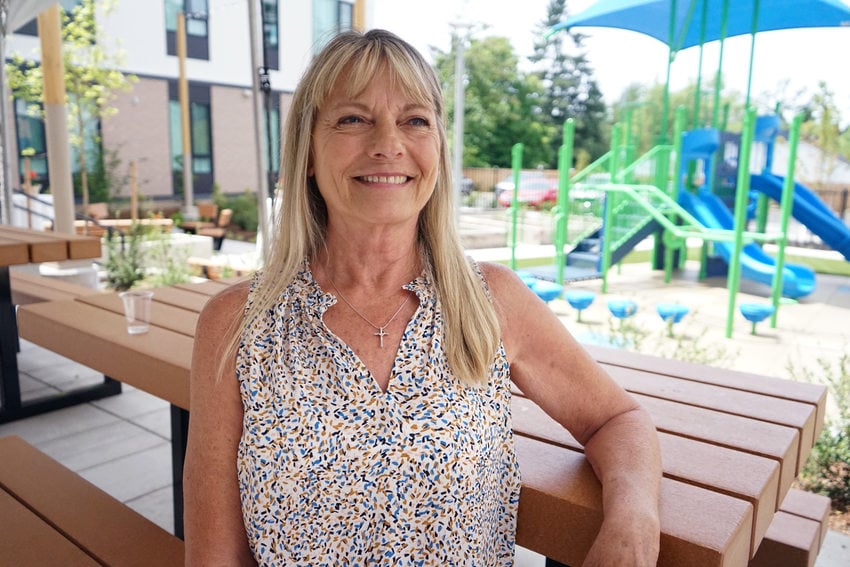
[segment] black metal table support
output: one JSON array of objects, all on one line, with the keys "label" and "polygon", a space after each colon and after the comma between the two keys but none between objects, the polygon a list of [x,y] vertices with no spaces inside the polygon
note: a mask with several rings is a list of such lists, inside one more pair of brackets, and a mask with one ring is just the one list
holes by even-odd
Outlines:
[{"label": "black metal table support", "polygon": [[189,412],[186,410],[172,404],[171,409],[172,470],[173,492],[174,530],[175,535],[182,540],[184,536],[183,521],[183,469],[186,451],[189,421]]},{"label": "black metal table support", "polygon": [[0,424],[24,418],[121,393],[121,383],[104,376],[104,382],[30,400],[22,401],[17,357],[19,345],[15,307],[11,300],[11,292],[9,268],[5,266],[0,266]]}]

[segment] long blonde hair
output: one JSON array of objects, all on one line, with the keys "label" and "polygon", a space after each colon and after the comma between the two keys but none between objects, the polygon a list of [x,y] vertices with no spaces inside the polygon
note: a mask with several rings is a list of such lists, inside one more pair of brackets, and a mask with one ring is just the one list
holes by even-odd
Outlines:
[{"label": "long blonde hair", "polygon": [[422,262],[433,281],[444,315],[444,347],[451,367],[460,380],[471,385],[485,384],[499,344],[499,326],[495,311],[478,277],[465,257],[456,231],[449,155],[446,138],[444,105],[439,82],[432,68],[414,48],[392,33],[382,30],[371,30],[365,33],[346,32],[334,37],[316,57],[302,78],[294,94],[284,133],[281,166],[283,191],[270,248],[261,279],[243,321],[243,331],[276,301],[301,268],[304,258],[313,258],[323,245],[327,226],[327,210],[323,199],[308,172],[311,154],[311,137],[318,110],[330,96],[343,73],[349,78],[344,86],[352,96],[363,92],[376,73],[385,72],[416,102],[435,108],[440,144],[440,168],[434,192],[420,214],[418,225],[419,248]]}]

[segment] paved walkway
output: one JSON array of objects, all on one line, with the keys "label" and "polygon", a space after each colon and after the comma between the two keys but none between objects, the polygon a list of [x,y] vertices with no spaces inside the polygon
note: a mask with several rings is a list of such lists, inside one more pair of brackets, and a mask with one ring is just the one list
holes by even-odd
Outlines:
[{"label": "paved walkway", "polygon": [[[610,275],[607,296],[600,295],[601,281],[590,281],[569,286],[597,292],[596,300],[577,323],[576,312],[563,300],[552,301],[551,306],[573,333],[586,340],[602,340],[618,333],[618,322],[613,320],[606,307],[607,299],[630,298],[638,302],[639,310],[633,321],[650,332],[641,341],[642,349],[664,355],[677,348],[682,352],[725,353],[725,367],[788,378],[788,367],[817,369],[817,359],[834,360],[843,353],[850,356],[850,279],[818,275],[817,291],[795,305],[782,305],[776,329],[763,322],[757,328],[757,335],[750,335],[750,325],[735,312],[733,338],[724,338],[728,297],[724,278],[697,281],[695,264],[678,273],[670,284],[663,283],[663,273],[651,271],[647,264],[627,265]],[[127,386],[121,395],[0,426],[0,435],[17,434],[168,530],[173,529],[171,502],[171,481],[169,407],[164,401]],[[34,397],[49,390],[60,390],[102,379],[97,373],[24,341],[19,359],[24,397]],[[850,537],[831,530],[815,566],[820,567],[850,566]],[[692,310],[674,329],[674,339],[666,337],[666,327],[653,309],[658,302],[679,302]],[[528,551],[518,550],[517,567],[543,567],[543,558]],[[739,296],[740,301],[766,302],[766,290],[746,285]],[[470,251],[473,256],[483,260],[505,257],[504,249]],[[233,253],[248,249],[250,245],[226,241],[223,251]],[[535,255],[541,250],[532,247],[520,249],[520,255]]]}]

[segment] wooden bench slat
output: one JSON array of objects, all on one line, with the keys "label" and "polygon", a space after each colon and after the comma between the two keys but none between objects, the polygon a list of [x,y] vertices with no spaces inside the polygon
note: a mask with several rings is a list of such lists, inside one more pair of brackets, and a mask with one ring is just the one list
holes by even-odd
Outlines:
[{"label": "wooden bench slat", "polygon": [[111,496],[16,436],[0,438],[0,482],[5,490],[37,512],[49,524],[66,535],[93,557],[104,564],[146,567],[151,565],[166,566],[183,564],[183,546],[180,540]]},{"label": "wooden bench slat", "polygon": [[42,301],[67,300],[83,296],[101,294],[100,290],[63,280],[59,278],[46,277],[18,269],[9,271],[12,296],[12,302],[17,305],[27,304]]},{"label": "wooden bench slat", "polygon": [[[678,436],[660,432],[659,437],[662,450],[662,465],[664,476],[703,488],[710,488],[749,502],[754,508],[751,554],[755,553],[755,549],[767,530],[776,509],[779,479],[779,465],[776,461],[747,453]],[[576,450],[582,450],[580,445],[569,432],[558,424],[529,399],[515,396],[512,402],[512,416],[514,432],[532,438]]]},{"label": "wooden bench slat", "polygon": [[0,559],[7,565],[50,567],[88,567],[99,566],[98,562],[72,543],[15,498],[4,490],[0,490],[0,515],[3,519],[3,527],[0,531]]},{"label": "wooden bench slat", "polygon": [[817,407],[815,438],[820,434],[826,411],[826,388],[820,385],[784,380],[756,374],[712,367],[709,372],[705,365],[641,354],[598,345],[584,344],[584,348],[599,362],[608,365],[648,370],[653,373],[678,377],[700,382],[796,401],[809,403]]},{"label": "wooden bench slat", "polygon": [[752,567],[775,567],[779,565],[790,567],[795,566],[813,567],[818,553],[819,526],[817,522],[812,520],[784,512],[780,510],[776,513],[764,539],[758,549],[756,554],[749,564]]},{"label": "wooden bench slat", "polygon": [[199,313],[211,296],[173,287],[154,288],[154,300],[159,303],[168,304],[187,310],[190,310]]},{"label": "wooden bench slat", "polygon": [[789,490],[796,474],[799,437],[797,430],[787,427],[682,404],[638,394],[631,395],[650,412],[658,430],[686,437],[697,438],[707,442],[776,460],[780,465],[779,494],[780,499]]},{"label": "wooden bench slat", "polygon": [[818,552],[826,537],[829,527],[829,519],[831,508],[831,502],[829,498],[823,495],[813,493],[797,489],[792,489],[787,494],[781,504],[780,509],[785,512],[791,514],[812,520],[818,523],[819,527],[818,548]]},{"label": "wooden bench slat", "polygon": [[[154,290],[154,295],[151,307],[151,323],[156,326],[165,328],[189,337],[193,337],[199,313],[158,301],[157,290]],[[77,301],[123,316],[124,312],[122,300],[114,294],[104,294],[96,296],[87,296],[78,298]]]},{"label": "wooden bench slat", "polygon": [[29,248],[26,243],[2,237],[0,237],[0,264],[7,266],[26,264],[30,262]]},{"label": "wooden bench slat", "polygon": [[207,295],[213,297],[233,284],[225,280],[210,280],[201,283],[185,284],[177,284],[173,287],[184,290]]},{"label": "wooden bench slat", "polygon": [[[534,549],[548,557],[567,564],[581,564],[601,524],[601,487],[583,454],[564,450],[549,444],[517,434],[515,444],[523,480],[516,544]],[[658,566],[677,566],[695,564],[721,566],[744,565],[749,558],[753,508],[745,501],[670,479],[664,478],[661,486],[662,550]],[[557,512],[547,505],[553,498],[566,504]]]},{"label": "wooden bench slat", "polygon": [[[21,307],[18,311],[19,336],[109,376],[122,376],[122,380],[132,384],[140,389],[185,409],[189,408],[188,376],[191,358],[193,338],[153,326],[148,333],[133,335],[127,334],[125,316],[76,301],[63,301],[34,304]],[[99,348],[102,340],[108,340],[112,345],[107,349]],[[63,340],[63,334],[74,336],[74,341]],[[80,317],[80,305],[83,309],[85,316]]]},{"label": "wooden bench slat", "polygon": [[704,383],[622,367],[607,367],[609,375],[627,391],[684,403],[698,407],[704,407],[727,413],[795,428],[800,432],[800,443],[797,458],[798,474],[808,457],[815,442],[815,415],[810,411],[811,405],[778,398],[771,399],[749,392],[727,388],[720,389]]}]

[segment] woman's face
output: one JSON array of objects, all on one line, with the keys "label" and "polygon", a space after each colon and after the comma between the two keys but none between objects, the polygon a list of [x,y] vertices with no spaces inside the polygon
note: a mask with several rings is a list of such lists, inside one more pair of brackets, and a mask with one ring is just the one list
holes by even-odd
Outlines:
[{"label": "woman's face", "polygon": [[318,112],[312,135],[312,148],[309,174],[314,176],[321,194],[326,202],[330,223],[341,223],[352,227],[359,226],[398,225],[417,221],[420,212],[434,191],[440,158],[440,144],[435,112],[431,107],[417,104],[399,88],[393,86],[386,73],[379,73],[362,94],[352,97],[345,94],[346,89],[339,87],[348,77],[342,76],[332,95]]}]

